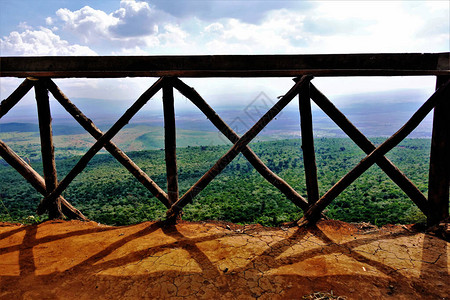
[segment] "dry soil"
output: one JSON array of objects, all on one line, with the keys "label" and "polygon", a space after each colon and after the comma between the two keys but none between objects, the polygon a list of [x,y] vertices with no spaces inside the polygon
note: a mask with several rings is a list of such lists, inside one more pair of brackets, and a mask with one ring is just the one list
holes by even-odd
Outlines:
[{"label": "dry soil", "polygon": [[226,223],[210,222],[189,223],[185,222],[170,226],[159,222],[149,222],[123,227],[111,227],[92,222],[68,221],[50,221],[37,225],[28,225],[0,223],[0,299],[231,299],[302,299],[318,291],[346,299],[449,299],[450,291],[449,263],[450,247],[449,243],[437,237],[415,231],[411,226],[387,226],[382,228],[332,221],[322,221],[310,228],[287,227],[267,228],[257,225],[240,226]]}]

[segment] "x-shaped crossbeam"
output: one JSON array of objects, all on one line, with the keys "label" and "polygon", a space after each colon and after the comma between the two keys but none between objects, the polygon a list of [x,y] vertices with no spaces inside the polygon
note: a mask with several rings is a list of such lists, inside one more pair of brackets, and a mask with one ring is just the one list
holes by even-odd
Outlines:
[{"label": "x-shaped crossbeam", "polygon": [[[384,156],[388,152],[406,137],[425,117],[441,99],[449,96],[448,82],[439,88],[422,106],[403,127],[377,148],[319,91],[310,82],[312,76],[302,76],[294,85],[270,110],[243,135],[239,137],[217,114],[196,91],[177,78],[163,77],[158,80],[136,100],[133,104],[106,133],[102,133],[59,89],[51,79],[43,78],[37,83],[27,80],[7,99],[0,106],[0,118],[8,111],[34,86],[43,94],[43,86],[50,91],[58,102],[73,116],[76,121],[97,140],[93,145],[59,184],[55,182],[54,188],[48,191],[49,183],[42,183],[43,179],[38,175],[33,175],[30,183],[45,196],[38,208],[39,213],[45,212],[50,204],[62,199],[63,207],[70,205],[60,195],[86,166],[95,154],[104,147],[168,208],[167,215],[169,219],[177,218],[183,208],[211,182],[238,154],[242,153],[262,176],[281,191],[289,199],[306,212],[299,223],[301,225],[316,221],[321,215],[322,210],[357,178],[376,162],[386,173],[416,204],[423,212],[427,212],[427,201],[425,197],[409,179]],[[111,140],[150,99],[161,89],[163,90],[163,99],[165,111],[165,122],[173,112],[173,108],[166,103],[173,103],[173,87],[194,103],[221,132],[234,144],[182,197],[178,198],[177,177],[168,178],[168,193],[166,193],[121,151]],[[368,155],[364,159],[319,199],[309,203],[282,179],[270,170],[251,149],[248,145],[264,128],[295,96],[304,91],[307,84],[310,98]],[[13,156],[12,151],[1,141],[0,154],[10,163],[16,164],[21,158]],[[176,173],[176,155],[168,156],[166,151],[166,164],[174,163],[170,170]],[[26,171],[37,174],[28,166]],[[171,196],[171,187],[177,190]],[[175,147],[175,142],[165,144]]]}]

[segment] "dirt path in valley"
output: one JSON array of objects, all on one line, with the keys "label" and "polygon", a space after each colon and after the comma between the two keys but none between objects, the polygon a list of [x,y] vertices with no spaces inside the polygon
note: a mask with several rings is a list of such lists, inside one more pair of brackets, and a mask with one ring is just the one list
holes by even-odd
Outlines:
[{"label": "dirt path in valley", "polygon": [[37,225],[27,225],[0,223],[0,299],[234,299],[299,299],[318,291],[328,292],[351,299],[449,299],[450,295],[450,246],[448,242],[433,236],[417,232],[406,226],[388,226],[380,229],[366,228],[337,221],[322,221],[314,228],[285,227],[267,228],[257,225],[240,226],[226,223],[210,222],[189,223],[184,221],[175,226],[166,226],[161,223],[149,222],[123,227],[110,227],[93,222],[65,221],[50,221]]}]

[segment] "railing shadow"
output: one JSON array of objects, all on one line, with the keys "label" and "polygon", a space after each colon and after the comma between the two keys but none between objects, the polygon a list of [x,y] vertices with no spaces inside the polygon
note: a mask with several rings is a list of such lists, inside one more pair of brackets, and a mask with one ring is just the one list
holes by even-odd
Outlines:
[{"label": "railing shadow", "polygon": [[424,237],[422,247],[422,255],[420,277],[421,279],[426,280],[432,274],[438,272],[442,277],[442,281],[437,283],[437,287],[440,289],[444,287],[449,285],[450,279],[450,267],[448,261],[448,249],[449,243],[437,237],[431,235],[425,234]]},{"label": "railing shadow", "polygon": [[[352,286],[377,291],[382,296],[414,297],[425,294],[439,299],[448,288],[444,283],[448,276],[446,252],[447,242],[424,234],[423,239],[420,278],[414,278],[380,258],[378,254],[368,253],[358,248],[382,241],[386,242],[404,238],[416,238],[417,232],[406,231],[371,235],[355,235],[355,239],[340,242],[336,240],[321,227],[292,228],[285,232],[278,229],[272,234],[278,237],[269,243],[260,229],[230,230],[222,228],[198,235],[188,236],[181,231],[179,226],[168,226],[161,222],[138,225],[145,227],[137,229],[132,226],[83,229],[37,238],[39,227],[47,224],[28,226],[20,230],[13,230],[1,235],[4,239],[25,230],[22,244],[0,248],[0,255],[17,252],[20,272],[17,276],[0,276],[0,299],[21,299],[33,292],[43,296],[68,295],[64,287],[83,285],[84,289],[70,289],[72,296],[84,298],[88,294],[92,297],[108,298],[103,294],[111,290],[125,291],[130,290],[130,286],[144,298],[160,297],[200,297],[215,296],[228,297],[237,293],[251,297],[284,298],[294,296],[294,290],[309,292],[322,289],[338,291],[351,296]],[[121,233],[125,229],[132,232],[117,235],[107,246],[94,253],[84,253],[86,258],[62,270],[44,274],[38,269],[46,258],[36,256],[41,248],[52,247],[51,242],[94,234],[107,234],[111,229]],[[326,257],[344,257],[373,269],[377,272],[358,273],[346,272],[337,273],[327,269]],[[199,266],[197,270],[186,270],[182,266],[166,265],[162,257],[167,253],[180,250],[188,255],[186,264]],[[158,266],[154,271],[150,269],[147,273],[138,272],[131,275],[126,272],[109,273],[104,271],[140,264],[155,257],[159,258],[148,268]],[[300,268],[309,261],[324,264],[324,272],[311,272]],[[225,243],[229,238],[238,238],[246,241],[241,248]],[[139,249],[116,252],[131,242],[140,244]],[[218,259],[211,251],[219,251],[227,250],[228,255]],[[443,283],[436,282],[438,289],[426,279],[440,277]],[[215,243],[220,248],[205,250],[205,243]],[[65,249],[53,249],[56,256],[65,256]],[[159,238],[157,245],[146,247],[146,241],[154,241]],[[240,259],[242,263],[233,265],[233,259]],[[297,246],[311,244],[302,251]],[[230,268],[223,268],[224,260]],[[372,286],[375,280],[379,286]],[[314,264],[312,268],[322,268]],[[99,243],[93,239],[91,243]],[[72,248],[78,247],[73,243]]]}]

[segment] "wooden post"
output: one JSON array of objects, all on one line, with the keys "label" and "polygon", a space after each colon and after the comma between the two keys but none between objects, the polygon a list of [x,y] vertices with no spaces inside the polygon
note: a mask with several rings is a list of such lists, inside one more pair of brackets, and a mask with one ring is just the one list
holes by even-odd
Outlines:
[{"label": "wooden post", "polygon": [[[325,95],[323,95],[312,83],[310,87],[311,98],[360,148],[367,154],[369,154],[376,149],[375,145],[360,132],[333,104]],[[381,169],[404,191],[417,206],[421,209],[424,214],[427,214],[428,208],[427,199],[422,193],[391,161],[385,157],[381,157],[376,162]]]},{"label": "wooden post", "polygon": [[78,174],[80,174],[97,152],[117,134],[129,121],[157,92],[161,89],[165,78],[160,78],[135,101],[135,102],[104,135],[102,135],[86,153],[80,159],[74,167],[58,185],[54,191],[44,198],[41,204],[38,208],[38,212],[45,207],[45,203],[52,201],[61,195],[61,194],[68,186]]},{"label": "wooden post", "polygon": [[319,198],[319,193],[317,175],[317,171],[315,155],[313,133],[312,114],[311,110],[310,87],[310,83],[305,83],[299,94],[299,104],[301,127],[302,148],[304,161],[305,175],[308,199],[307,200],[310,205],[316,202]]},{"label": "wooden post", "polygon": [[311,76],[305,75],[265,114],[260,119],[255,125],[251,128],[233,145],[231,149],[218,160],[186,193],[177,201],[173,205],[167,212],[167,217],[171,219],[177,216],[177,215],[187,203],[191,202],[193,198],[197,195],[230,163],[251,141],[258,133],[264,129],[264,128],[298,93],[303,84],[310,81]]},{"label": "wooden post", "polygon": [[442,98],[450,96],[449,81],[431,96],[405,124],[404,126],[368,155],[356,166],[339,181],[313,205],[308,210],[298,222],[298,225],[301,226],[316,222],[319,218],[320,214],[338,195],[371,166],[405,138],[420,124],[426,116],[439,102]]},{"label": "wooden post", "polygon": [[[428,202],[429,206],[427,220],[428,226],[432,226],[449,217],[449,193],[450,171],[450,98],[447,94],[447,98],[442,100],[434,109],[432,138],[431,147],[430,160],[429,179]],[[436,89],[450,80],[450,76],[437,76]]]},{"label": "wooden post", "polygon": [[[242,151],[242,153],[255,169],[258,172],[270,183],[280,190],[285,196],[304,211],[309,208],[307,201],[299,194],[286,182],[266,166],[261,160],[252,150],[248,145]],[[188,86],[178,78],[175,78],[173,82],[175,87],[179,92],[192,101],[193,104],[197,106],[225,137],[226,137],[234,144],[239,141],[239,137],[234,130],[227,125],[220,117],[194,89]]]},{"label": "wooden post", "polygon": [[[22,159],[10,148],[2,141],[0,139],[0,156],[11,166],[29,182],[36,190],[44,196],[46,195],[46,188],[44,178],[40,175],[29,165]],[[87,220],[87,218],[78,210],[71,205],[67,200],[60,196],[61,201],[62,213],[71,219],[76,219]]]},{"label": "wooden post", "polygon": [[[105,149],[120,163],[140,182],[158,199],[168,208],[172,205],[170,204],[167,195],[151,178],[111,141],[105,142]],[[103,132],[95,126],[93,122],[84,115],[63,93],[50,78],[46,83],[48,89],[55,98],[78,123],[97,140],[103,136]]]},{"label": "wooden post", "polygon": [[176,148],[176,137],[175,114],[174,105],[173,86],[167,81],[163,88],[163,108],[164,118],[165,140],[165,156],[167,175],[167,192],[169,201],[171,204],[175,203],[178,199],[179,192],[178,191],[178,178],[177,171]]},{"label": "wooden post", "polygon": [[[57,186],[57,178],[55,161],[51,120],[51,116],[48,92],[42,80],[38,80],[35,85],[35,90],[39,123],[41,146],[41,150],[43,167],[46,190],[47,195],[51,193]],[[59,197],[46,204],[45,210],[48,210],[50,220],[51,219],[57,219],[64,218],[61,209],[61,205]]]}]

